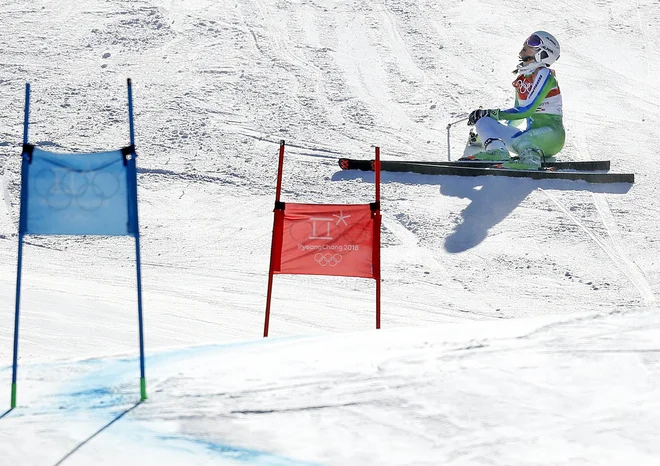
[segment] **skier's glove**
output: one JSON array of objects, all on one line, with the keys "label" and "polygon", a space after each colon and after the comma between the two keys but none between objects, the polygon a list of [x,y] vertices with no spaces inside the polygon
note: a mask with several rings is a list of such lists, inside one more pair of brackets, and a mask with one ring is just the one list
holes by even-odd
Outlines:
[{"label": "skier's glove", "polygon": [[468,121],[468,126],[472,126],[480,119],[486,116],[488,116],[495,119],[499,119],[499,109],[478,109],[473,111],[469,114]]}]

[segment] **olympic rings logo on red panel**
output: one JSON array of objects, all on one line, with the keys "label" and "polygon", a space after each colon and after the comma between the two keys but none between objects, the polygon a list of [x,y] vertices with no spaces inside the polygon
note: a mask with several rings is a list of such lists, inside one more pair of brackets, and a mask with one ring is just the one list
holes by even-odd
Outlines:
[{"label": "olympic rings logo on red panel", "polygon": [[342,255],[338,254],[326,253],[318,253],[314,255],[314,260],[320,265],[324,267],[327,266],[333,267],[339,264],[342,260]]}]

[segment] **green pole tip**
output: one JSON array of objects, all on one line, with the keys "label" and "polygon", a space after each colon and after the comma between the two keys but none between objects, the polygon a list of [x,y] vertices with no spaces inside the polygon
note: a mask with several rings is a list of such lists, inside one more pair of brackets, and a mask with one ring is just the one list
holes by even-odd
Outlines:
[{"label": "green pole tip", "polygon": [[16,406],[16,392],[17,392],[16,388],[17,388],[15,383],[12,383],[11,402],[11,407],[13,410]]},{"label": "green pole tip", "polygon": [[143,378],[142,377],[140,381],[141,391],[141,400],[143,401],[147,399],[146,386],[146,380]]}]

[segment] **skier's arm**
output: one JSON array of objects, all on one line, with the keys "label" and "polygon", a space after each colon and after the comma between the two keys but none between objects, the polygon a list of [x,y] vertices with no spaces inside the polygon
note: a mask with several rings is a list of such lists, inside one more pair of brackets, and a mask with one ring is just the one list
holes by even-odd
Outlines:
[{"label": "skier's arm", "polygon": [[[514,120],[508,120],[507,123],[508,126],[518,127],[526,120],[522,119],[516,119]],[[514,105],[516,109],[519,105],[519,101],[517,96],[516,94]]]},{"label": "skier's arm", "polygon": [[528,118],[533,115],[538,107],[543,101],[548,94],[557,84],[555,78],[549,69],[542,69],[537,74],[529,99],[531,102],[525,106],[521,107],[516,106],[512,108],[504,110],[499,110],[497,117],[501,120],[516,120]]}]

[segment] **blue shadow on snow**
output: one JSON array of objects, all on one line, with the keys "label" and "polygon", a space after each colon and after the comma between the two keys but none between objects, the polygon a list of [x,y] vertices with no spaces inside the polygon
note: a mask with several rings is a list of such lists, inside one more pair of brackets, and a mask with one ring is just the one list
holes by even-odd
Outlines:
[{"label": "blue shadow on snow", "polygon": [[230,446],[198,439],[193,439],[177,436],[159,436],[159,438],[168,442],[183,442],[187,444],[192,444],[221,455],[221,456],[231,460],[246,463],[264,464],[282,466],[317,466],[318,463],[303,462],[273,455],[255,450],[248,449]]},{"label": "blue shadow on snow", "polygon": [[[586,191],[594,193],[626,194],[632,185],[627,183],[595,184],[582,181],[558,180],[535,180],[529,179],[485,176],[473,177],[442,175],[426,175],[410,173],[381,172],[381,183],[397,183],[415,185],[440,185],[440,194],[454,197],[470,199],[472,201],[461,213],[463,221],[456,225],[452,234],[445,239],[445,250],[450,253],[460,253],[479,245],[487,236],[488,230],[503,220],[532,192],[537,189],[572,191]],[[375,177],[373,172],[351,170],[353,171],[338,171],[332,176],[333,181],[361,179],[366,182],[374,183]]]},{"label": "blue shadow on snow", "polygon": [[[138,363],[138,357],[132,357],[110,360],[101,358],[80,361],[97,367],[84,376],[74,381],[69,382],[68,386],[86,386],[91,387],[75,391],[66,391],[58,396],[56,402],[60,409],[69,409],[74,411],[107,410],[113,419],[76,446],[57,462],[54,466],[60,465],[92,440],[143,403],[139,401],[133,404],[127,409],[119,408],[126,405],[127,392],[112,387],[120,380],[124,386],[129,374],[134,374]],[[177,448],[177,441],[179,447],[187,449],[191,446],[209,451],[231,460],[251,464],[259,464],[295,466],[311,466],[317,464],[274,455],[264,452],[183,436],[163,435],[154,431],[154,437],[166,441],[169,448]],[[225,344],[174,349],[147,356],[147,367],[160,366],[196,355],[238,347],[265,344],[264,339],[250,341],[236,342]],[[306,338],[306,337],[281,337],[278,341]],[[12,410],[8,410],[3,416],[7,415]],[[117,414],[117,408],[122,410]]]}]

